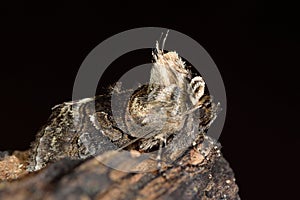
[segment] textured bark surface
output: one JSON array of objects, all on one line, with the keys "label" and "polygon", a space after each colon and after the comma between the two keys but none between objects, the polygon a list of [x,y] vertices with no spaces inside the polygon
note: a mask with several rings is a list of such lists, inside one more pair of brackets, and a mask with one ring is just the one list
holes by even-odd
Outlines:
[{"label": "textured bark surface", "polygon": [[[216,148],[210,152],[209,159],[202,160],[197,157],[197,151],[193,148],[190,149],[171,166],[163,166],[161,173],[157,171],[142,173],[129,173],[120,171],[107,167],[100,162],[102,161],[106,162],[115,159],[115,152],[108,152],[105,154],[83,160],[76,160],[64,159],[51,164],[42,170],[22,176],[14,181],[2,181],[0,184],[0,199],[86,199],[169,199],[239,199],[238,191],[233,172],[228,163],[219,152]],[[7,162],[15,156],[8,156],[2,161],[2,169],[6,160]],[[152,160],[146,160],[143,166],[151,165]],[[125,163],[120,163],[120,165],[129,163],[125,161]],[[14,171],[14,167],[10,170]]]}]

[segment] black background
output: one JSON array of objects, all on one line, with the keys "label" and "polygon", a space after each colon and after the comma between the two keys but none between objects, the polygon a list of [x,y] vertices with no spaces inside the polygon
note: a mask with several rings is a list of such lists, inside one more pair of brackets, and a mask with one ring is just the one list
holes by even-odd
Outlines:
[{"label": "black background", "polygon": [[156,3],[150,2],[137,8],[135,3],[115,2],[114,8],[103,4],[62,2],[58,4],[40,5],[26,3],[5,5],[1,7],[0,48],[1,77],[0,81],[1,129],[0,150],[23,150],[27,149],[35,134],[51,113],[51,107],[62,102],[71,100],[72,89],[76,74],[82,62],[89,52],[103,40],[117,33],[133,28],[147,26],[165,27],[179,31],[195,39],[205,48],[217,65],[222,75],[226,88],[228,105],[226,122],[220,140],[223,147],[222,151],[234,170],[242,199],[295,199],[300,196],[295,194],[299,184],[293,183],[299,179],[299,151],[300,139],[298,126],[299,100],[299,32],[296,27],[300,25],[296,13],[296,5],[261,2],[209,4],[199,3],[199,5],[181,2],[183,5],[173,2]]}]

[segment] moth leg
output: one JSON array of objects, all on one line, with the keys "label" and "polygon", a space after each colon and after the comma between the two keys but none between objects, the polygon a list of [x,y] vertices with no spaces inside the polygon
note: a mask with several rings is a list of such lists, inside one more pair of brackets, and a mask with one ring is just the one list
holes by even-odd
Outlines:
[{"label": "moth leg", "polygon": [[166,138],[164,137],[159,137],[158,135],[157,139],[159,139],[159,147],[156,159],[157,161],[157,167],[159,170],[159,172],[162,172],[162,152],[163,144],[167,145],[166,144]]}]

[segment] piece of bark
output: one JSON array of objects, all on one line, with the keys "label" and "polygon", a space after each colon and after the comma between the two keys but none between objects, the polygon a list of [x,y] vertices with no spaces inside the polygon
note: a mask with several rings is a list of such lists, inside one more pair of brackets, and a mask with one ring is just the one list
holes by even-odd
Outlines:
[{"label": "piece of bark", "polygon": [[[171,166],[165,166],[161,172],[156,171],[144,173],[131,173],[119,171],[108,167],[102,164],[101,161],[105,162],[112,161],[116,158],[114,151],[83,160],[76,160],[64,159],[49,165],[45,168],[37,172],[33,172],[26,176],[11,182],[5,182],[0,183],[0,199],[63,199],[146,199],[201,199],[205,200],[212,199],[239,199],[238,191],[233,172],[228,163],[216,148],[210,152],[209,160],[206,159],[198,162],[194,161],[200,158],[195,155],[195,148],[190,149],[179,159]],[[151,160],[146,160],[144,166],[153,164]],[[136,155],[132,154],[133,160]]]},{"label": "piece of bark", "polygon": [[[12,156],[5,155],[0,162],[0,180],[5,180],[7,181],[17,179],[29,173],[26,170],[26,161],[25,163],[15,155],[10,155]],[[25,159],[24,159],[22,160],[27,160]]]}]

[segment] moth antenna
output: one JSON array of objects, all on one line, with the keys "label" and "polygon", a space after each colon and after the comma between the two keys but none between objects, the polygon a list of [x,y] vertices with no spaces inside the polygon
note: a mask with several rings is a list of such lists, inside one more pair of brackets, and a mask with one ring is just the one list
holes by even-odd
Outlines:
[{"label": "moth antenna", "polygon": [[164,48],[166,40],[168,36],[169,30],[167,30],[166,34],[163,40],[162,47],[162,53],[164,50]]},{"label": "moth antenna", "polygon": [[158,54],[160,51],[159,44],[161,43],[162,35],[163,37],[163,32],[162,32],[158,41],[156,41],[156,49]]},{"label": "moth antenna", "polygon": [[163,32],[162,32],[159,39],[158,43],[160,43],[163,35]]},{"label": "moth antenna", "polygon": [[156,41],[156,52],[154,52],[155,56],[157,53],[158,55],[160,51],[159,47],[159,43],[160,42]]}]

